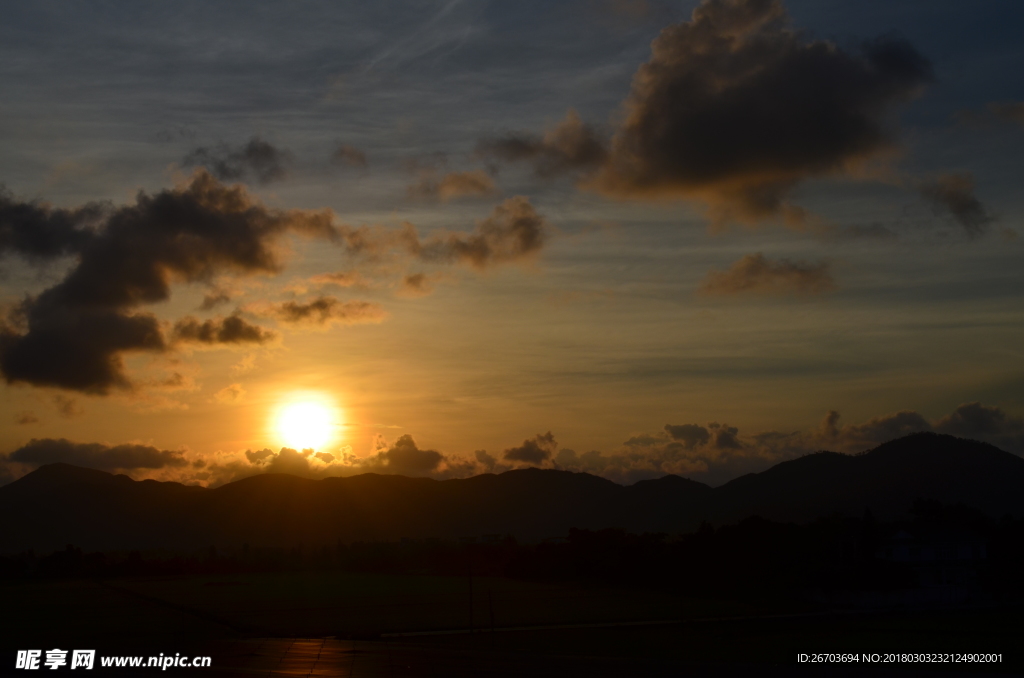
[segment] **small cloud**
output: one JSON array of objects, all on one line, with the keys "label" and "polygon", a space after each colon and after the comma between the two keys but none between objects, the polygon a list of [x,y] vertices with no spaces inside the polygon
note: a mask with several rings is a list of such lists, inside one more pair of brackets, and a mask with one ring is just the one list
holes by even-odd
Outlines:
[{"label": "small cloud", "polygon": [[314,275],[308,279],[308,284],[319,286],[326,286],[331,285],[341,287],[360,287],[364,285],[363,277],[356,271],[340,271]]},{"label": "small cloud", "polygon": [[522,445],[504,450],[503,459],[507,461],[518,462],[534,465],[540,465],[549,460],[558,446],[553,435],[550,431],[545,434],[537,434],[534,438],[525,440]]},{"label": "small cloud", "polygon": [[289,301],[274,305],[250,307],[253,312],[272,316],[284,323],[296,325],[307,325],[325,327],[335,324],[379,323],[386,317],[386,313],[378,304],[362,301],[351,301],[343,302],[334,297],[321,296],[307,302]]},{"label": "small cloud", "polygon": [[432,199],[438,199],[445,202],[455,198],[469,196],[486,196],[496,192],[494,182],[490,175],[483,170],[446,173],[439,180],[433,170],[421,171],[418,181],[408,187],[409,194],[414,197]]},{"label": "small cloud", "polygon": [[784,260],[774,261],[767,259],[760,253],[745,256],[735,262],[724,272],[711,270],[699,289],[699,293],[706,295],[728,295],[751,294],[776,295],[814,295],[836,290],[836,285],[827,262],[812,264]]},{"label": "small cloud", "polygon": [[920,189],[921,194],[933,207],[937,214],[948,213],[964,230],[968,237],[975,238],[984,234],[995,219],[975,196],[973,177],[969,174],[947,174],[939,177],[934,181],[923,184]]},{"label": "small cloud", "polygon": [[437,276],[429,276],[422,272],[404,276],[401,285],[400,291],[404,296],[415,297],[419,297],[426,296],[432,293],[434,289],[433,281]]},{"label": "small cloud", "polygon": [[220,305],[228,303],[232,300],[231,294],[226,290],[218,288],[210,291],[205,294],[199,309],[205,311],[211,310]]},{"label": "small cloud", "polygon": [[25,425],[39,423],[40,419],[31,411],[23,411],[16,414],[14,418],[14,422],[19,425]]},{"label": "small cloud", "polygon": [[258,137],[253,137],[245,144],[237,147],[224,144],[213,147],[199,147],[190,152],[183,160],[184,166],[204,166],[217,178],[224,181],[233,181],[253,176],[261,185],[284,179],[288,174],[287,168],[291,161],[291,153],[277,148]]},{"label": "small cloud", "polygon": [[244,388],[239,383],[235,383],[225,387],[214,394],[214,400],[219,403],[224,404],[231,404],[241,402],[246,392]]},{"label": "small cloud", "polygon": [[368,168],[368,160],[366,154],[362,151],[350,145],[340,144],[335,149],[331,155],[331,161],[335,164],[342,164],[363,169]]},{"label": "small cloud", "polygon": [[501,138],[484,140],[478,143],[477,150],[478,155],[495,158],[507,162],[529,162],[538,176],[548,177],[567,172],[592,170],[605,161],[608,154],[607,143],[591,126],[584,123],[576,111],[570,109],[563,121],[540,137],[527,134],[510,134]]},{"label": "small cloud", "polygon": [[84,409],[79,404],[75,398],[59,394],[54,394],[52,401],[59,415],[65,418],[72,418],[84,413]]},{"label": "small cloud", "polygon": [[1024,125],[1024,102],[993,102],[988,105],[989,111],[998,118],[1008,121]]},{"label": "small cloud", "polygon": [[236,314],[231,316],[202,321],[190,316],[184,318],[175,323],[172,333],[173,340],[177,343],[208,345],[206,346],[223,345],[262,344],[275,340],[276,336],[274,332],[249,323]]}]

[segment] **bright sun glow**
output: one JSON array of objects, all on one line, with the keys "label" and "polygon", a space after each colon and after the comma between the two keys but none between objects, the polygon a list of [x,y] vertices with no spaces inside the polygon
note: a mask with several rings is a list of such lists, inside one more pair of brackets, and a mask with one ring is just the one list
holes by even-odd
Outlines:
[{"label": "bright sun glow", "polygon": [[332,409],[321,403],[309,401],[301,401],[284,405],[279,412],[276,424],[277,432],[286,446],[299,450],[306,448],[322,449],[324,445],[334,437],[334,413]]}]

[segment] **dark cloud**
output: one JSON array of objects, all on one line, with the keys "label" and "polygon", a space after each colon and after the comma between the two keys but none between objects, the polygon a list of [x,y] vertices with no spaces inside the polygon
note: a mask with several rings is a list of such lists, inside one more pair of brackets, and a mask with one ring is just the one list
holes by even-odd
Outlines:
[{"label": "dark cloud", "polygon": [[564,120],[541,137],[527,134],[510,134],[498,139],[482,140],[477,147],[477,153],[484,157],[494,158],[507,162],[529,162],[540,177],[547,177],[570,171],[585,171],[594,169],[606,160],[608,153],[605,140],[590,126],[584,123],[575,110],[570,110]]},{"label": "dark cloud", "polygon": [[1003,449],[1019,454],[1024,454],[1024,418],[1011,416],[998,407],[984,405],[978,402],[959,405],[953,413],[938,420],[934,427],[935,431],[961,437],[989,442]]},{"label": "dark cloud", "polygon": [[257,464],[264,463],[269,458],[274,456],[274,452],[268,448],[263,449],[254,452],[250,450],[245,451],[245,456],[248,461],[253,464]]},{"label": "dark cloud", "polygon": [[534,438],[525,440],[521,446],[505,449],[503,456],[504,461],[521,462],[534,465],[540,465],[550,459],[557,446],[554,435],[549,431],[545,434],[537,434]]},{"label": "dark cloud", "polygon": [[792,222],[802,221],[803,211],[787,203],[788,192],[804,178],[839,173],[896,145],[886,114],[896,104],[912,98],[933,77],[929,62],[908,43],[897,38],[877,38],[853,53],[826,41],[812,41],[787,26],[788,18],[779,0],[706,0],[694,10],[691,20],[664,29],[652,45],[652,58],[637,71],[626,107],[626,119],[614,137],[610,157],[593,184],[606,193],[628,197],[663,196],[694,197],[708,203],[716,222],[736,220],[750,222],[781,216]]},{"label": "dark cloud", "polygon": [[222,304],[230,303],[232,296],[228,291],[218,288],[216,288],[206,293],[199,308],[201,310],[210,310]]},{"label": "dark cloud", "polygon": [[407,296],[425,296],[431,293],[434,288],[432,282],[431,277],[423,273],[417,273],[404,276],[402,283],[402,292]]},{"label": "dark cloud", "polygon": [[258,137],[252,137],[246,144],[236,147],[225,144],[221,144],[215,147],[199,147],[190,152],[183,160],[184,166],[204,166],[220,180],[230,181],[253,178],[263,185],[287,177],[287,168],[291,161],[291,154],[277,148]]},{"label": "dark cloud", "polygon": [[488,218],[479,222],[471,234],[455,233],[435,236],[420,242],[413,231],[407,239],[407,247],[419,258],[432,262],[461,261],[480,269],[499,263],[518,261],[536,255],[543,246],[547,236],[547,225],[545,219],[538,214],[526,197],[518,196],[508,199],[496,206]]},{"label": "dark cloud", "polygon": [[336,164],[343,164],[364,169],[368,167],[368,160],[366,154],[362,151],[350,145],[340,144],[333,152],[331,156],[332,162]]},{"label": "dark cloud", "polygon": [[458,172],[449,172],[438,178],[437,173],[431,170],[426,170],[419,173],[417,181],[408,187],[409,195],[417,198],[438,199],[445,202],[454,198],[469,196],[485,196],[495,193],[494,181],[486,171],[481,170]]},{"label": "dark cloud", "polygon": [[313,455],[316,459],[318,459],[328,464],[332,463],[336,459],[335,455],[329,453],[323,452],[318,452]]},{"label": "dark cloud", "polygon": [[705,295],[733,295],[744,294],[785,295],[789,294],[812,295],[834,290],[836,285],[831,275],[828,262],[813,264],[783,260],[775,261],[767,259],[760,253],[745,256],[735,262],[724,272],[710,270],[698,291]]},{"label": "dark cloud", "polygon": [[21,463],[35,466],[52,463],[66,463],[108,471],[140,469],[160,469],[168,467],[182,467],[188,464],[180,451],[160,450],[151,446],[132,444],[109,446],[98,443],[76,443],[62,439],[32,439],[29,443],[7,455],[7,461]]},{"label": "dark cloud", "polygon": [[498,460],[486,451],[481,449],[474,452],[475,459],[483,468],[488,473],[494,472]]},{"label": "dark cloud", "polygon": [[715,224],[782,218],[792,225],[804,225],[807,213],[787,200],[792,189],[805,179],[846,173],[896,148],[896,132],[889,113],[899,104],[915,97],[932,78],[931,64],[905,40],[893,37],[877,38],[851,50],[823,40],[812,40],[790,27],[781,0],[705,0],[694,10],[690,20],[665,28],[652,44],[652,57],[636,72],[619,127],[607,145],[572,112],[564,123],[541,139],[522,134],[480,143],[480,153],[507,161],[531,161],[542,176],[569,170],[596,169],[582,185],[610,196],[629,198],[689,198],[705,202]]},{"label": "dark cloud", "polygon": [[306,302],[288,301],[258,311],[272,316],[285,323],[325,326],[335,323],[348,324],[380,322],[386,314],[378,304],[362,301],[349,301],[343,302],[333,297],[321,296]]},{"label": "dark cloud", "polygon": [[12,254],[35,260],[43,260],[79,253],[96,235],[95,230],[110,210],[110,206],[102,203],[89,203],[76,209],[57,209],[38,201],[26,202],[17,200],[4,188],[0,185],[0,256]]},{"label": "dark cloud", "polygon": [[26,425],[40,422],[38,417],[31,411],[23,411],[17,413],[14,418],[14,422],[19,425]]},{"label": "dark cloud", "polygon": [[65,418],[72,418],[81,414],[84,412],[76,399],[60,394],[55,394],[52,399],[53,404],[59,415]]},{"label": "dark cloud", "polygon": [[78,248],[78,262],[60,283],[23,302],[0,326],[0,370],[8,383],[20,382],[100,394],[133,387],[124,370],[122,355],[127,352],[161,352],[169,349],[157,317],[136,307],[169,299],[172,282],[207,282],[220,272],[245,274],[277,272],[281,267],[276,243],[288,231],[328,238],[336,236],[329,213],[270,210],[251,200],[243,188],[223,186],[207,172],[199,170],[186,186],[149,195],[140,191],[135,203],[110,210],[93,236]]},{"label": "dark cloud", "polygon": [[424,475],[436,470],[445,458],[441,453],[434,450],[420,450],[410,435],[403,435],[387,450],[379,454],[377,460],[387,472],[408,475]]},{"label": "dark cloud", "polygon": [[[682,443],[688,450],[708,443],[711,437],[708,429],[702,426],[694,424],[672,425],[666,424],[664,428],[671,438]],[[644,442],[648,445],[656,441],[653,438],[648,437]]]},{"label": "dark cloud", "polygon": [[261,344],[273,341],[276,337],[275,333],[256,325],[250,324],[238,315],[201,321],[189,315],[173,324],[172,341],[179,343],[194,343],[210,345],[227,344]]},{"label": "dark cloud", "polygon": [[920,187],[921,195],[934,206],[937,213],[948,213],[964,230],[968,237],[974,238],[984,234],[995,218],[990,214],[974,194],[974,181],[970,174],[949,174],[938,177],[935,181],[926,183]]}]

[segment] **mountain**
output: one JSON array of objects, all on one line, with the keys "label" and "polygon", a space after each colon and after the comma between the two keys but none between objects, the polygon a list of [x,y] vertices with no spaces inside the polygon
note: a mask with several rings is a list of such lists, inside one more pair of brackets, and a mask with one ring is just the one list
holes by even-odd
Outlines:
[{"label": "mountain", "polygon": [[58,463],[45,466],[0,489],[0,553],[32,548],[43,553],[71,543],[86,549],[191,549],[209,546],[325,544],[366,540],[511,534],[524,541],[565,535],[571,527],[595,529],[613,527],[634,531],[680,532],[694,529],[703,520],[726,524],[755,514],[772,520],[803,522],[836,512],[859,516],[868,508],[880,519],[904,516],[915,498],[970,505],[994,516],[1024,514],[1024,460],[986,444],[924,432],[896,440],[856,456],[822,452],[778,464],[763,472],[744,476],[716,488],[672,475],[624,487],[593,475],[556,470],[527,469],[446,481],[373,474],[313,480],[282,474],[263,474],[211,489],[150,480],[135,481],[123,476]]}]

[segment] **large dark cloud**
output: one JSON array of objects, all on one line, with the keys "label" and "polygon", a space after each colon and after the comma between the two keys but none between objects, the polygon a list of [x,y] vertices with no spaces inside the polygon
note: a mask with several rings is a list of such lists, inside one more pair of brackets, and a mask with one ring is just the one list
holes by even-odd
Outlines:
[{"label": "large dark cloud", "polygon": [[704,0],[693,12],[690,20],[665,28],[653,42],[651,58],[636,71],[620,124],[608,143],[571,112],[567,120],[543,137],[519,134],[479,143],[480,153],[507,161],[530,161],[541,176],[574,170],[594,170],[582,185],[610,196],[626,198],[687,198],[703,202],[717,225],[737,221],[748,223],[780,218],[797,227],[806,223],[806,211],[788,201],[791,190],[804,179],[848,173],[897,147],[897,133],[891,114],[898,105],[916,96],[932,78],[930,62],[905,40],[885,36],[848,49],[826,40],[814,40],[790,27],[781,0]]},{"label": "large dark cloud", "polygon": [[948,213],[964,230],[968,237],[974,238],[984,234],[990,225],[995,219],[978,199],[975,195],[973,177],[968,174],[947,174],[922,185],[920,190],[923,197],[933,205],[938,213]]},{"label": "large dark cloud", "polygon": [[522,445],[504,450],[503,459],[512,462],[520,462],[535,465],[540,465],[551,458],[558,445],[553,435],[550,431],[545,434],[538,434],[531,439],[524,440]]},{"label": "large dark cloud", "polygon": [[710,271],[698,291],[706,295],[731,295],[748,294],[771,295],[813,295],[834,290],[836,286],[831,274],[829,263],[823,262],[814,264],[784,260],[774,261],[767,259],[760,253],[745,256],[735,262],[725,271]]},{"label": "large dark cloud", "polygon": [[287,177],[288,166],[291,161],[290,154],[257,137],[252,137],[246,144],[237,147],[223,144],[213,147],[200,147],[195,149],[184,158],[183,164],[187,166],[204,166],[218,179],[230,181],[253,178],[263,185]]},{"label": "large dark cloud", "polygon": [[77,229],[67,229],[68,240],[76,250],[78,262],[61,282],[22,303],[0,326],[0,368],[7,383],[20,382],[100,394],[133,386],[124,371],[122,354],[134,351],[161,352],[169,347],[156,317],[137,307],[169,299],[172,282],[210,282],[215,274],[275,272],[281,269],[277,241],[287,231],[328,238],[335,236],[329,213],[271,210],[252,200],[242,187],[224,187],[207,172],[199,170],[187,185],[150,195],[140,191],[135,203],[109,210],[93,234],[81,244]]},{"label": "large dark cloud", "polygon": [[262,344],[273,340],[276,336],[273,332],[249,323],[236,314],[223,318],[209,319],[204,321],[188,316],[176,322],[173,328],[172,337],[175,342],[211,345],[232,344]]},{"label": "large dark cloud", "polygon": [[706,0],[694,10],[691,20],[665,28],[652,44],[652,57],[636,73],[626,107],[626,118],[613,140],[610,156],[593,185],[606,193],[625,197],[660,196],[696,197],[706,202],[717,220],[755,221],[780,216],[799,221],[803,211],[786,203],[790,189],[804,178],[839,173],[895,146],[895,134],[886,117],[894,106],[915,96],[933,76],[929,62],[905,40],[887,37],[867,42],[854,52],[822,40],[810,40],[788,27],[788,19],[780,0]]},{"label": "large dark cloud", "polygon": [[180,451],[160,450],[151,446],[132,444],[109,446],[98,443],[76,443],[62,438],[60,439],[33,439],[28,443],[7,455],[6,461],[36,466],[52,463],[66,463],[108,471],[143,469],[160,469],[168,467],[185,467],[188,463]]}]

